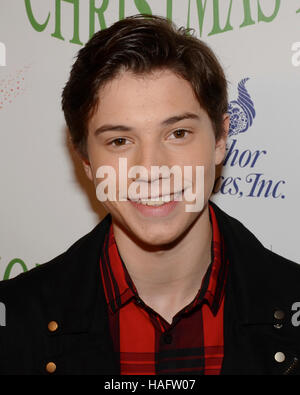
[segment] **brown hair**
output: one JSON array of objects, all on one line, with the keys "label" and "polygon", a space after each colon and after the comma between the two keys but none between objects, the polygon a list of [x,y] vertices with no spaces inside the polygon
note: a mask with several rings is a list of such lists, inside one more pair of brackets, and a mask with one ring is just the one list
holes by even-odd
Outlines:
[{"label": "brown hair", "polygon": [[97,32],[79,52],[62,95],[62,106],[73,144],[75,148],[83,157],[87,158],[87,144],[88,122],[97,106],[99,89],[110,80],[117,76],[121,69],[129,70],[138,74],[147,73],[157,69],[167,68],[172,70],[190,83],[202,108],[206,110],[213,124],[216,138],[217,140],[223,134],[223,114],[227,112],[228,103],[226,79],[222,67],[211,49],[202,41],[191,35],[190,29],[178,28],[170,21],[162,17],[146,15],[135,15],[117,22],[107,29]]}]

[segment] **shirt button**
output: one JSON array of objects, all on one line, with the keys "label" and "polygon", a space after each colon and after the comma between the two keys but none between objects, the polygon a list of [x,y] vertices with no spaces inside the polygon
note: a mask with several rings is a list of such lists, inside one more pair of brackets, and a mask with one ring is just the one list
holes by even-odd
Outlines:
[{"label": "shirt button", "polygon": [[171,334],[165,334],[163,338],[165,343],[167,344],[171,344],[173,339]]},{"label": "shirt button", "polygon": [[56,364],[54,362],[50,362],[48,363],[47,363],[46,367],[46,371],[49,373],[54,373],[56,370]]},{"label": "shirt button", "polygon": [[48,324],[48,330],[51,332],[55,332],[58,328],[58,323],[55,321],[50,321]]},{"label": "shirt button", "polygon": [[278,352],[274,355],[274,359],[279,363],[280,363],[284,362],[285,358],[285,354],[282,352]]}]

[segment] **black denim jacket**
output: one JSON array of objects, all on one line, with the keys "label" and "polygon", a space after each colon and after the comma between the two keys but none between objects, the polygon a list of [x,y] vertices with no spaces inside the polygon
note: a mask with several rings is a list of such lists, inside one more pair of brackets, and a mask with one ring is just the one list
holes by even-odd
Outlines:
[{"label": "black denim jacket", "polygon": [[[9,280],[0,282],[0,302],[4,303],[6,308],[6,326],[0,326],[0,374],[86,374],[119,375],[119,363],[113,352],[113,346],[109,331],[109,325],[105,299],[100,276],[99,257],[105,235],[109,229],[111,218],[108,214],[94,229],[71,246],[68,250],[51,261]],[[237,220],[228,215],[212,202],[220,229],[224,236],[229,260],[229,269],[226,287],[224,313],[224,358],[221,374],[232,375],[267,375],[300,374],[300,327],[292,317],[296,313],[292,308],[293,304],[300,301],[300,266],[268,250]]]}]

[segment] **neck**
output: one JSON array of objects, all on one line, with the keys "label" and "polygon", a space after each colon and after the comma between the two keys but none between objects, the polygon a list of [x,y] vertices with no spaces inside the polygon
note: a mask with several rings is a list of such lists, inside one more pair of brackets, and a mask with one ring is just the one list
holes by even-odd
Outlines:
[{"label": "neck", "polygon": [[186,232],[186,233],[178,242],[163,248],[146,249],[141,245],[132,240],[117,224],[113,222],[113,228],[116,241],[118,248],[130,276],[136,288],[141,299],[170,323],[174,315],[194,299],[201,285],[201,282],[211,261],[211,247],[212,231],[209,217],[208,204],[204,209]]}]

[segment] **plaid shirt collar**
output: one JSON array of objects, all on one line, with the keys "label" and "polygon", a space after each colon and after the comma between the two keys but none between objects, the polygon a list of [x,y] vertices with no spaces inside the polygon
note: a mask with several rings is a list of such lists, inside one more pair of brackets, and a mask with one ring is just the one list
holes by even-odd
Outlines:
[{"label": "plaid shirt collar", "polygon": [[[133,298],[139,299],[138,293],[132,281],[118,250],[113,231],[112,223],[103,245],[100,261],[100,266],[105,295],[107,303],[113,313],[114,313]],[[213,314],[216,315],[221,303],[225,288],[226,277],[227,269],[223,236],[220,233],[217,221],[212,205],[209,204],[209,214],[212,227],[212,237],[211,252],[212,260],[202,281],[201,287],[193,301],[183,310],[186,312],[190,311],[196,306],[204,302],[208,304]]]}]

